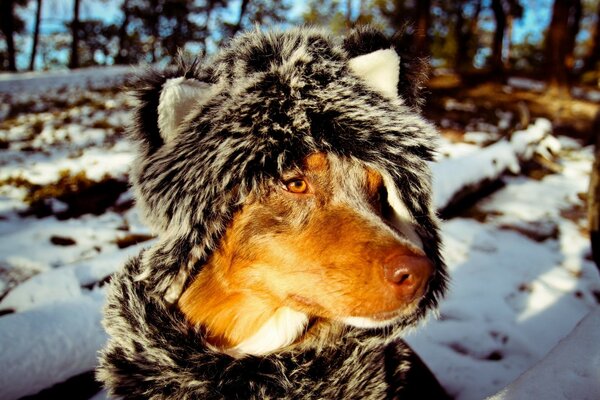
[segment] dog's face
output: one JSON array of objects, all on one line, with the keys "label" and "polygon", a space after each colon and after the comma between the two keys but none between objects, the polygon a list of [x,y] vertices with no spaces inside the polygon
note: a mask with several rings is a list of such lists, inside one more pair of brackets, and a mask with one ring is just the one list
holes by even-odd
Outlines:
[{"label": "dog's face", "polygon": [[302,167],[285,172],[281,178],[273,181],[261,193],[251,196],[234,218],[219,248],[180,300],[180,307],[192,321],[206,323],[219,333],[210,333],[221,337],[217,342],[230,345],[239,342],[233,332],[255,331],[265,321],[266,315],[255,319],[252,328],[244,328],[239,313],[247,315],[259,309],[271,314],[284,307],[307,316],[362,327],[377,327],[389,325],[403,318],[409,319],[419,308],[433,271],[432,264],[425,255],[411,223],[391,207],[390,202],[399,202],[386,188],[384,175],[362,163],[316,152],[306,158]]},{"label": "dog's face", "polygon": [[411,325],[436,305],[445,288],[445,275],[435,214],[431,207],[429,166],[437,133],[417,112],[419,81],[409,63],[381,33],[361,29],[339,42],[318,31],[303,28],[286,33],[265,34],[258,32],[237,40],[208,66],[194,67],[146,78],[136,93],[140,101],[134,133],[142,150],[132,173],[138,207],[161,239],[144,256],[143,270],[137,279],[146,280],[153,294],[169,303],[176,302],[190,323],[205,330],[209,343],[246,354],[264,354],[297,342],[316,325],[374,327],[394,326],[393,335]]}]

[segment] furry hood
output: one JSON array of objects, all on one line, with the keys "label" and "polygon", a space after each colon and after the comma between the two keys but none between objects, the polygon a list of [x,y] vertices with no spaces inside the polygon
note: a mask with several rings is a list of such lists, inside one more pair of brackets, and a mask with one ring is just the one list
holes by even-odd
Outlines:
[{"label": "furry hood", "polygon": [[[405,376],[410,357],[404,345],[397,343],[400,332],[436,304],[445,287],[445,275],[435,214],[431,207],[429,162],[433,153],[436,130],[418,114],[421,70],[381,33],[369,28],[357,29],[344,38],[333,38],[321,30],[302,28],[284,32],[255,31],[238,36],[210,62],[179,67],[173,71],[150,74],[135,84],[139,104],[132,133],[139,146],[139,155],[131,173],[137,202],[148,224],[158,233],[158,242],[131,261],[112,280],[104,322],[111,339],[103,351],[98,376],[114,394],[128,398],[184,399],[199,398],[365,398],[367,392],[374,398],[391,397],[403,385],[390,383]],[[397,194],[405,205],[428,257],[433,261],[435,271],[430,286],[430,294],[422,301],[422,313],[385,331],[348,328],[347,334],[325,348],[286,351],[262,357],[250,356],[237,360],[206,347],[202,331],[189,326],[173,303],[218,245],[226,227],[247,196],[315,152],[329,153],[371,165],[389,176]],[[365,79],[371,58],[359,58],[379,51],[382,57],[397,57],[395,76],[383,81]],[[343,389],[334,383],[346,382]]]}]

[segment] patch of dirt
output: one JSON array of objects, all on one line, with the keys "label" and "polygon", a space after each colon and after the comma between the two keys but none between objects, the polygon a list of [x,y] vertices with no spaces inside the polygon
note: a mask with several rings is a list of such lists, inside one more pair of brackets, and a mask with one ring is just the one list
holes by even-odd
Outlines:
[{"label": "patch of dirt", "polygon": [[541,180],[549,175],[556,174],[562,172],[562,167],[558,164],[554,162],[537,155],[535,155],[532,159],[522,163],[522,174],[523,174],[535,180]]},{"label": "patch of dirt", "polygon": [[91,290],[95,288],[102,287],[109,283],[112,279],[113,275],[111,274],[106,276],[98,281],[94,281],[94,282],[87,284],[81,286],[86,289]]},{"label": "patch of dirt", "polygon": [[[2,286],[0,286],[0,301],[15,287],[32,277],[39,273],[39,271],[31,269],[15,268],[5,265],[0,261],[0,280],[5,284]],[[11,313],[9,312],[5,312],[4,314]]]},{"label": "patch of dirt", "polygon": [[502,216],[503,213],[496,211],[487,211],[483,210],[475,205],[475,206],[469,208],[460,214],[461,217],[473,219],[481,223],[487,222],[490,217],[495,217]]},{"label": "patch of dirt", "polygon": [[[22,213],[26,216],[31,215],[41,217],[55,215],[60,219],[66,219],[76,217],[89,213],[99,215],[115,204],[120,195],[128,189],[127,179],[121,180],[107,176],[99,181],[90,180],[83,171],[72,175],[70,171],[62,171],[59,180],[51,184],[45,185],[34,184],[21,177],[12,177],[5,180],[0,184],[9,184],[13,186],[25,188],[28,192],[24,199],[29,205],[28,209]],[[66,205],[66,209],[55,210],[51,203],[55,198]]]},{"label": "patch of dirt", "polygon": [[581,201],[580,203],[572,205],[570,208],[561,210],[560,212],[560,216],[573,222],[578,226],[581,233],[586,236],[590,236],[590,230],[588,225],[587,194],[588,193],[582,192],[578,193],[578,197]]},{"label": "patch of dirt", "polygon": [[10,95],[0,96],[0,101],[10,105],[9,111],[5,117],[3,122],[0,122],[0,128],[5,129],[16,124],[16,117],[23,114],[59,111],[75,107],[89,106],[98,110],[104,110],[108,108],[104,99],[109,98],[114,98],[119,94],[123,94],[120,87],[99,90],[87,91],[72,91],[62,90],[52,91],[46,95],[37,96],[33,98],[21,99],[17,100]]},{"label": "patch of dirt", "polygon": [[[590,144],[594,133],[593,126],[595,116],[598,111],[598,104],[587,100],[573,97],[561,98],[553,94],[549,91],[539,92],[511,87],[500,83],[490,82],[476,83],[469,85],[469,76],[463,81],[457,76],[444,77],[444,76],[433,77],[428,86],[429,92],[426,105],[423,109],[427,117],[435,121],[446,119],[453,121],[470,130],[479,122],[484,122],[492,125],[501,125],[502,113],[511,112],[515,119],[509,123],[506,130],[500,129],[501,134],[513,129],[521,129],[532,120],[539,117],[547,118],[552,121],[555,134],[562,134],[581,139]],[[470,105],[465,107],[460,105]]]},{"label": "patch of dirt", "polygon": [[70,237],[54,235],[50,237],[50,242],[55,245],[60,246],[68,246],[75,245],[76,241]]},{"label": "patch of dirt", "polygon": [[557,224],[552,221],[548,220],[546,221],[536,221],[518,224],[503,224],[498,227],[501,229],[515,231],[537,242],[543,242],[549,239],[557,239],[559,235],[559,229]]},{"label": "patch of dirt", "polygon": [[464,142],[464,137],[465,131],[460,129],[450,128],[439,128],[441,135],[453,143],[462,142]]},{"label": "patch of dirt", "polygon": [[120,237],[115,240],[115,244],[121,249],[147,241],[153,239],[154,237],[153,235],[132,233],[127,235]]},{"label": "patch of dirt", "polygon": [[[476,219],[481,222],[485,222],[487,218],[481,210],[476,209],[476,204],[482,199],[490,195],[505,186],[505,184],[502,179],[486,179],[475,184],[464,186],[459,192],[455,193],[452,201],[439,211],[439,214],[442,219],[450,219],[458,216],[463,217]],[[494,215],[494,213],[487,212],[488,215]]]}]

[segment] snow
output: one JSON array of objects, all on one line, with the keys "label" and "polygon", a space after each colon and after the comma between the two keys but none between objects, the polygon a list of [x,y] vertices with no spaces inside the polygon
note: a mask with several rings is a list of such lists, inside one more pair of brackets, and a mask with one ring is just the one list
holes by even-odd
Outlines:
[{"label": "snow", "polygon": [[12,290],[8,294],[0,303],[0,309],[12,309],[16,311],[22,311],[34,308],[44,303],[51,303],[65,301],[81,296],[81,287],[73,269],[66,269],[62,268],[48,271],[34,276]]},{"label": "snow", "polygon": [[106,335],[102,326],[100,309],[103,301],[84,296],[72,300],[44,306],[13,314],[6,315],[0,318],[1,337],[0,346],[0,398],[9,400],[36,393],[43,389],[76,375],[93,369],[96,364],[96,352],[106,342]]},{"label": "snow", "polygon": [[[429,321],[425,327],[409,337],[408,341],[426,361],[449,392],[459,399],[480,399],[495,393],[537,362],[589,312],[598,308],[599,279],[596,267],[589,259],[589,238],[581,232],[586,225],[585,214],[571,220],[563,216],[582,205],[581,194],[587,192],[592,153],[590,148],[582,148],[570,139],[551,140],[554,152],[560,151],[556,143],[563,144],[570,149],[560,159],[561,172],[536,180],[521,176],[505,178],[506,187],[478,203],[478,208],[488,214],[484,223],[469,219],[458,218],[444,222],[443,231],[446,259],[451,272],[452,282],[450,293],[440,306],[440,319]],[[487,152],[498,156],[497,144],[487,149],[450,160],[468,170],[448,169],[444,159],[434,173],[434,179],[453,177],[455,173],[462,173],[461,177],[486,173],[484,160],[489,160]],[[517,144],[516,149],[528,149],[523,139],[515,134]],[[529,232],[548,237],[533,240],[523,234]],[[572,380],[564,383],[573,386],[585,385],[587,381]],[[530,138],[542,137],[536,129],[545,128],[539,123]],[[595,344],[594,351],[600,351],[600,345]],[[543,396],[518,398],[554,398]],[[584,393],[593,393],[592,386]]]},{"label": "snow", "polygon": [[[109,212],[97,217],[89,215],[84,216],[79,219],[71,219],[63,221],[58,220],[54,217],[50,217],[39,220],[29,218],[22,221],[18,219],[0,222],[0,233],[4,239],[0,243],[0,254],[7,257],[24,256],[33,261],[55,267],[73,263],[96,255],[100,252],[117,248],[113,243],[119,233],[117,229],[123,222],[123,217],[115,213]],[[58,246],[52,243],[51,238],[54,236],[69,237],[75,241],[75,245],[63,246]]]},{"label": "snow", "polygon": [[596,309],[586,316],[566,338],[562,339],[542,361],[519,377],[516,381],[488,400],[536,399],[555,400],[596,400],[600,391],[600,347],[598,343],[598,335],[600,331],[600,309]]},{"label": "snow", "polygon": [[509,77],[507,82],[510,87],[521,89],[529,90],[537,92],[542,92],[546,88],[546,84],[543,82],[521,77]]},{"label": "snow", "polygon": [[[470,131],[465,133],[463,138],[465,142],[469,143],[473,143],[477,145],[481,146],[488,142],[498,140],[498,136],[497,134],[481,131]],[[476,148],[480,148],[478,147],[476,146]]]},{"label": "snow", "polygon": [[584,89],[578,87],[574,87],[572,90],[572,94],[576,97],[581,97],[589,101],[594,102],[600,102],[600,90],[582,90]]},{"label": "snow", "polygon": [[453,196],[458,190],[466,185],[474,184],[480,181],[482,177],[494,178],[507,169],[517,173],[519,169],[519,163],[513,148],[508,141],[501,141],[490,146],[464,157],[452,158],[439,161],[431,164],[431,168],[433,173],[433,203],[439,210],[449,203]]},{"label": "snow", "polygon": [[[507,82],[508,84],[508,88],[516,88],[541,93],[546,89],[546,83],[541,81],[520,77],[509,77]],[[580,98],[592,102],[600,102],[600,91],[589,88],[573,87],[571,90],[571,94],[575,97]]]},{"label": "snow", "polygon": [[[593,152],[572,139],[552,136],[552,124],[548,120],[537,120],[533,125],[504,139],[498,138],[502,125],[466,133],[463,143],[441,139],[440,157],[432,166],[434,181],[434,204],[441,209],[457,189],[486,177],[494,179],[505,170],[519,172],[519,163],[523,158],[556,156],[557,171],[536,180],[526,176],[504,176],[505,186],[476,205],[483,218],[456,218],[443,222],[444,255],[451,275],[450,291],[440,305],[439,318],[432,317],[408,335],[407,341],[426,362],[450,394],[459,400],[474,400],[500,393],[492,399],[541,398],[548,399],[597,398],[600,366],[598,340],[600,281],[597,269],[590,259],[589,239],[586,228],[584,199]],[[100,325],[106,278],[151,242],[118,247],[128,235],[150,235],[149,229],[141,222],[130,189],[120,194],[114,206],[99,215],[85,214],[77,218],[63,219],[60,214],[68,211],[68,204],[53,197],[46,200],[54,214],[43,218],[26,216],[28,188],[18,182],[52,186],[65,174],[83,173],[94,182],[108,177],[125,182],[135,149],[123,138],[122,129],[131,119],[126,109],[132,102],[120,92],[95,92],[86,82],[91,79],[94,87],[110,88],[128,72],[124,70],[88,71],[49,75],[34,74],[18,80],[0,74],[0,98],[7,100],[0,113],[19,103],[40,98],[29,112],[0,121],[0,141],[6,146],[0,150],[0,313],[0,387],[0,398],[9,400],[28,395],[96,367],[96,353],[107,339]],[[499,115],[500,124],[508,125],[512,115]],[[450,102],[449,107],[459,109],[470,105]],[[568,337],[579,321],[590,313],[589,317]],[[108,399],[104,390],[93,399]],[[513,81],[512,86],[534,83]]]},{"label": "snow", "polygon": [[[451,291],[440,306],[440,319],[429,321],[423,330],[419,330],[408,337],[408,342],[426,361],[448,391],[459,399],[480,399],[496,392],[509,383],[547,353],[557,341],[566,335],[582,317],[597,305],[592,291],[598,290],[598,274],[593,264],[579,257],[575,260],[563,257],[556,251],[559,247],[555,242],[538,243],[510,230],[500,229],[493,225],[465,219],[455,219],[444,224],[443,234],[446,250],[445,254],[452,279]],[[574,244],[579,249],[583,242]]]},{"label": "snow", "polygon": [[64,70],[45,72],[0,73],[0,93],[16,93],[20,92],[35,93],[59,89],[67,87],[74,89],[94,89],[111,88],[124,82],[127,77],[135,73],[137,69],[127,66],[113,66],[109,67],[96,67],[74,70]]},{"label": "snow", "polygon": [[[550,121],[546,119],[538,119],[526,129],[514,132],[510,140],[501,140],[487,147],[471,152],[465,156],[463,151],[461,157],[452,156],[446,159],[438,160],[430,165],[433,172],[433,202],[436,208],[440,209],[449,204],[454,194],[458,192],[462,187],[475,184],[484,178],[495,179],[503,172],[507,170],[517,174],[520,170],[519,159],[529,159],[535,154],[549,157],[551,153],[560,151],[560,142],[549,134],[552,128]],[[473,137],[474,133],[470,133],[466,137]],[[475,133],[475,137],[481,136]]]},{"label": "snow", "polygon": [[[87,177],[93,180],[100,180],[107,175],[119,177],[125,176],[134,157],[133,148],[129,143],[121,141],[110,147],[92,147],[81,149],[77,146],[71,146],[68,151],[57,151],[51,155],[37,154],[33,157],[17,160],[8,165],[4,165],[0,173],[0,181],[12,177],[21,177],[34,184],[46,184],[57,181],[62,171],[70,171],[74,174],[85,171]],[[97,139],[92,142],[87,142],[86,146],[98,144],[107,139],[103,136],[103,140]],[[76,158],[72,157],[72,152],[79,150]]]}]

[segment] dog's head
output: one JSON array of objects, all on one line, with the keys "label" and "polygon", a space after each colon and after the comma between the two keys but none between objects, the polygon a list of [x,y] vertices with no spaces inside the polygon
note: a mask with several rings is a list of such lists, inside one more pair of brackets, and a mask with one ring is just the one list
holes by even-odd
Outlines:
[{"label": "dog's head", "polygon": [[140,101],[134,133],[142,148],[133,176],[138,202],[147,219],[159,234],[159,243],[146,253],[144,273],[138,278],[148,280],[153,291],[173,297],[190,320],[205,327],[214,344],[260,355],[294,342],[314,319],[361,327],[404,326],[412,324],[436,303],[446,284],[435,215],[430,203],[430,179],[427,161],[431,159],[435,129],[418,115],[418,74],[385,36],[371,29],[360,29],[339,42],[316,30],[300,29],[284,33],[253,32],[239,37],[210,63],[144,79],[138,91]]}]

